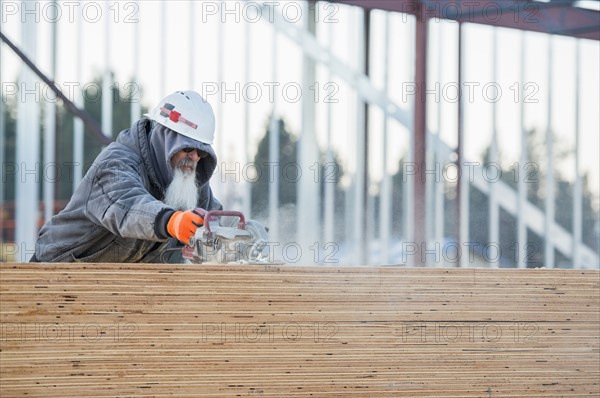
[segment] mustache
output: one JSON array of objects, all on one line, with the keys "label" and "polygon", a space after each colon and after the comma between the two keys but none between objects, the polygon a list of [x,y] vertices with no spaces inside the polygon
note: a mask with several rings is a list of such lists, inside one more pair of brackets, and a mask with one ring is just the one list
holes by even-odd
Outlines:
[{"label": "mustache", "polygon": [[179,167],[191,167],[195,168],[197,162],[195,162],[188,158],[184,158],[178,162],[176,166]]}]

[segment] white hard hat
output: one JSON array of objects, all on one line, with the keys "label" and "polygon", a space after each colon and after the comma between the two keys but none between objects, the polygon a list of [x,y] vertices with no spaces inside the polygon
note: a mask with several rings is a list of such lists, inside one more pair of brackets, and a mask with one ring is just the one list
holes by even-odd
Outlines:
[{"label": "white hard hat", "polygon": [[215,121],[215,117],[211,106],[204,98],[194,91],[178,91],[161,100],[158,105],[145,116],[178,133],[204,143],[212,145],[214,139]]}]

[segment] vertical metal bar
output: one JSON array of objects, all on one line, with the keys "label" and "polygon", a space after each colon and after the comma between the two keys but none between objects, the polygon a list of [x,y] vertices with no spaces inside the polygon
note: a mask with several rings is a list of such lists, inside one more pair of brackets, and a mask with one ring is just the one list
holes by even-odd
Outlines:
[{"label": "vertical metal bar", "polygon": [[193,1],[189,1],[189,8],[190,6],[189,15],[189,49],[188,58],[189,62],[188,75],[189,89],[193,90],[195,86],[195,75],[194,71],[195,55],[196,52],[195,43],[196,34],[195,29],[196,25],[195,6],[194,8],[195,2]]},{"label": "vertical metal bar", "polygon": [[[217,23],[217,30],[218,43],[217,48],[217,71],[218,93],[215,109],[216,119],[216,132],[214,142],[214,147],[218,157],[223,154],[225,140],[224,139],[224,130],[223,126],[224,116],[225,85],[224,80],[224,51],[225,47],[224,28],[224,23]],[[220,198],[224,206],[227,207],[228,205],[223,197],[226,191],[225,183],[221,180],[212,187],[216,196]],[[225,3],[220,3],[220,7],[225,7]],[[221,166],[225,163],[221,160]]]},{"label": "vertical metal bar", "polygon": [[160,32],[159,45],[161,57],[158,57],[159,61],[159,96],[163,97],[167,95],[165,91],[166,65],[166,56],[163,55],[166,53],[166,0],[160,0]]},{"label": "vertical metal bar", "polygon": [[520,76],[520,133],[520,156],[516,172],[518,188],[517,215],[517,237],[516,260],[518,268],[526,268],[527,242],[527,229],[525,221],[525,207],[527,200],[527,189],[525,183],[525,178],[519,173],[523,170],[528,158],[528,139],[525,124],[525,103],[523,99],[525,77],[526,39],[525,32],[521,32]]},{"label": "vertical metal bar", "polygon": [[[420,177],[425,180],[425,195],[426,199],[425,204],[426,211],[425,230],[425,245],[434,241],[435,237],[436,217],[435,209],[437,186],[436,175],[431,173],[435,171],[436,167],[436,146],[437,137],[432,126],[426,135],[426,149],[425,153],[426,161]],[[441,21],[437,21],[435,25],[432,23],[430,29],[435,26],[435,29],[430,30],[431,37],[431,42],[436,39],[438,48],[438,56],[440,52],[441,42],[439,32],[441,28]],[[441,101],[436,98],[432,105],[436,107],[436,113],[438,117],[437,124],[437,129],[439,130],[439,112]],[[440,85],[440,81],[435,79],[430,71],[428,78],[436,89]],[[438,78],[440,74],[441,57],[433,62],[429,61],[431,65],[435,63],[438,65]],[[430,264],[433,266],[438,266],[440,261],[435,261],[435,264]],[[433,32],[438,32],[437,37],[434,38]]]},{"label": "vertical metal bar", "polygon": [[[414,243],[415,230],[414,229],[415,222],[414,209],[415,196],[414,183],[414,179],[408,175],[408,168],[404,167],[403,171],[404,179],[402,182],[403,188],[403,199],[404,207],[402,211],[404,239],[407,246]],[[410,103],[412,117],[409,122],[411,124],[407,126],[408,132],[408,141],[405,164],[414,165],[414,152],[416,113],[418,98],[415,96],[415,101]],[[411,48],[409,51],[410,56],[406,59],[416,58],[414,63],[409,62],[410,74],[416,78],[418,51],[419,47],[417,43],[417,33],[418,25],[415,25],[414,35],[409,42]],[[416,247],[415,258],[410,257],[405,258],[407,261],[406,266],[415,266],[415,259],[421,257],[420,245]],[[417,22],[422,17],[416,14],[415,21]],[[417,85],[417,90],[423,89]]]},{"label": "vertical metal bar", "polygon": [[[251,162],[250,145],[250,138],[249,134],[250,128],[250,101],[246,100],[244,103],[244,149],[242,170]],[[244,77],[246,84],[250,84],[250,77],[251,53],[250,49],[252,41],[251,36],[252,31],[250,27],[251,23],[247,21],[245,22],[244,47],[245,47],[244,54]],[[247,218],[251,218],[252,200],[251,183],[244,177],[243,186],[244,194],[242,200],[243,211]]]},{"label": "vertical metal bar", "polygon": [[425,185],[424,181],[421,177],[421,170],[426,163],[426,83],[428,40],[428,21],[424,4],[420,4],[418,13],[416,17],[415,54],[415,81],[417,88],[417,94],[415,98],[414,118],[415,116],[412,149],[412,157],[411,161],[417,171],[417,174],[407,180],[413,181],[413,203],[414,213],[412,219],[413,237],[414,243],[418,249],[415,258],[415,265],[420,266],[426,265],[421,252],[422,245],[425,245],[425,232],[424,223],[426,219],[425,198]]},{"label": "vertical metal bar", "polygon": [[[364,149],[366,144],[365,139],[366,130],[365,125],[366,116],[365,105],[359,93],[356,91],[356,123],[357,127],[356,134],[356,171],[354,191],[354,222],[363,223],[365,215],[365,183],[366,161]],[[364,73],[365,28],[364,21],[351,27],[356,35],[355,57],[357,68],[359,73]],[[361,265],[365,264],[366,258],[365,251],[368,250],[364,228],[364,224],[357,228],[353,228],[353,242],[356,262]],[[357,9],[355,13],[362,13],[363,9]],[[361,20],[360,16],[357,16],[357,20]]]},{"label": "vertical metal bar", "polygon": [[[140,22],[138,21],[134,26],[134,39],[133,50],[134,54],[133,67],[133,79],[130,97],[130,124],[133,125],[141,116],[141,105],[140,90],[138,78],[139,72],[139,59],[140,55],[139,46],[140,48],[139,39],[139,26]],[[138,10],[138,0],[134,1],[136,8]]]},{"label": "vertical metal bar", "polygon": [[[435,197],[435,209],[434,214],[435,218],[434,235],[434,242],[443,246],[445,221],[444,212],[445,188],[445,180],[436,172]],[[442,138],[441,134],[442,118],[442,101],[437,103],[437,118],[438,130],[434,138],[435,163],[436,171],[438,167],[442,170],[442,164],[447,160],[442,153]],[[440,20],[438,24],[438,80],[441,86],[443,78],[442,67],[444,34],[443,33],[443,26]],[[440,259],[442,264],[444,259]]]},{"label": "vertical metal bar", "polygon": [[[37,182],[37,174],[39,170],[40,148],[40,117],[39,92],[35,90],[37,79],[33,72],[26,66],[22,65],[19,79],[21,83],[20,98],[17,102],[17,132],[16,161],[22,171],[15,176],[16,204],[15,214],[16,228],[15,239],[19,249],[19,255],[15,260],[21,262],[28,261],[33,253],[37,236],[37,224],[39,212],[39,186]],[[25,17],[25,21],[21,26],[21,32],[23,51],[35,64],[37,56],[37,25],[33,17],[30,15]]]},{"label": "vertical metal bar", "polygon": [[[364,207],[365,210],[362,215],[362,225],[364,226],[363,235],[363,241],[366,249],[363,251],[361,264],[365,264],[369,261],[371,241],[374,235],[374,212],[375,214],[374,200],[369,193],[370,178],[369,141],[369,102],[361,100],[364,110],[364,118],[363,122],[364,128],[362,132],[363,137],[362,141],[363,161],[363,172],[362,191]],[[362,68],[365,76],[370,77],[370,33],[371,23],[370,25],[371,10],[364,8],[362,12],[363,29],[362,36],[363,46],[359,61],[363,64]]]},{"label": "vertical metal bar", "polygon": [[[73,141],[73,159],[74,167],[73,192],[76,189],[83,177],[84,159],[84,133],[83,122],[80,118],[73,116],[73,123],[74,134]],[[76,81],[81,83],[82,75],[82,48],[83,38],[82,17],[80,14],[77,18],[77,33],[75,53],[76,65]],[[74,102],[78,108],[84,109],[83,89],[79,87],[75,89],[75,95]]]},{"label": "vertical metal bar", "polygon": [[[315,122],[315,100],[306,95],[301,98],[302,112],[302,117],[301,121],[302,133],[298,143],[298,152],[299,164],[307,171],[312,170],[317,174],[310,177],[300,179],[297,193],[298,219],[297,238],[302,250],[301,261],[305,263],[309,261],[320,262],[320,256],[316,255],[319,251],[321,226],[319,216],[321,206],[319,201],[320,181],[319,149],[317,144]],[[316,79],[316,63],[310,56],[304,55],[303,60],[302,87],[308,87],[314,84]],[[303,11],[307,11],[304,21],[307,32],[312,35],[316,35],[315,8],[303,2]]]},{"label": "vertical metal bar", "polygon": [[[391,209],[391,190],[392,182],[390,173],[388,169],[388,127],[389,123],[388,108],[383,108],[383,146],[382,167],[383,173],[382,180],[380,208],[380,228],[379,233],[381,245],[381,251],[380,264],[387,264],[390,260]],[[389,70],[389,49],[390,27],[390,13],[386,11],[385,18],[385,27],[383,49],[384,47],[384,74],[383,78],[384,90],[384,96],[388,98]]]},{"label": "vertical metal bar", "polygon": [[554,225],[554,215],[555,211],[554,194],[554,158],[553,143],[554,139],[553,132],[552,114],[553,102],[553,88],[552,84],[553,74],[553,36],[550,34],[548,45],[548,79],[547,83],[548,91],[548,118],[546,134],[546,149],[547,165],[546,180],[545,215],[545,266],[549,268],[554,268],[554,250],[552,229]]},{"label": "vertical metal bar", "polygon": [[[326,106],[326,163],[324,189],[324,198],[325,202],[324,215],[324,245],[334,244],[335,238],[334,229],[335,205],[335,189],[337,180],[339,177],[335,169],[336,174],[333,179],[328,179],[328,167],[334,167],[334,158],[332,146],[332,130],[333,126],[332,119],[332,112],[331,101],[327,101]],[[328,24],[328,48],[330,53],[333,54],[333,24]],[[331,57],[328,57],[328,82],[332,82],[333,75],[331,71]]]},{"label": "vertical metal bar", "polygon": [[106,17],[105,19],[105,42],[104,55],[105,65],[102,84],[102,107],[101,116],[102,130],[107,137],[112,137],[112,116],[113,111],[112,107],[113,103],[112,98],[112,90],[111,51],[111,24],[110,11],[111,3],[106,1],[105,6]]},{"label": "vertical metal bar", "polygon": [[[50,165],[56,164],[56,104],[52,101],[45,100],[44,127],[44,165],[43,169],[53,170],[56,169]],[[48,222],[54,214],[55,185],[56,179],[42,172],[43,178],[44,218]],[[51,34],[50,32],[50,79],[56,81],[56,33],[57,27],[56,23],[57,17],[55,14],[50,23]],[[57,11],[57,6],[56,1],[52,1],[53,9]]]},{"label": "vertical metal bar", "polygon": [[[497,195],[496,182],[491,181],[488,183],[489,191],[488,197],[489,203],[489,216],[488,223],[489,245],[499,245],[499,209]],[[497,115],[497,107],[495,101],[492,104],[492,137],[490,147],[489,163],[495,166],[498,164],[498,147],[497,136],[498,132]],[[492,63],[492,81],[497,83],[498,75],[498,50],[497,41],[498,32],[496,28],[493,28]],[[498,265],[499,258],[489,264],[496,269]]]},{"label": "vertical metal bar", "polygon": [[[0,160],[0,164],[5,165],[5,136],[6,132],[5,125],[5,101],[4,92],[3,88],[0,88]],[[4,222],[4,215],[6,214],[4,210],[5,202],[5,185],[3,182],[0,186],[0,221]],[[5,59],[4,50],[4,45],[0,45],[0,59],[3,60]],[[4,62],[0,62],[0,76],[5,76],[4,66]],[[0,7],[0,19],[4,20],[4,7]],[[0,26],[0,31],[2,31],[2,26]]]},{"label": "vertical metal bar", "polygon": [[[277,103],[277,99],[275,95],[273,98],[272,111],[269,130],[269,180],[268,192],[269,194],[269,231],[270,239],[274,241],[279,241],[280,232],[279,229],[279,200],[280,182],[279,178],[281,168],[279,155],[280,141],[280,136]],[[277,43],[278,37],[277,25],[273,24],[272,47],[271,56],[272,54],[272,70],[273,82],[277,82],[278,77],[277,68],[278,47]]]},{"label": "vertical metal bar", "polygon": [[[457,197],[458,207],[458,232],[457,237],[459,246],[466,252],[471,245],[463,246],[469,239],[469,179],[465,178],[463,165],[465,164],[464,149],[465,143],[464,120],[464,111],[465,105],[464,96],[460,93],[458,104],[458,143],[457,147],[458,193]],[[458,86],[461,87],[464,80],[464,65],[463,24],[459,22],[458,47]],[[462,253],[459,259],[459,266],[464,267],[468,266],[469,253]]]},{"label": "vertical metal bar", "polygon": [[580,111],[581,79],[580,75],[581,71],[581,41],[577,39],[576,44],[575,93],[575,180],[573,198],[574,198],[573,219],[573,233],[572,262],[573,268],[581,268],[580,248],[582,236],[582,182],[580,162],[580,138],[580,118],[581,116]]}]

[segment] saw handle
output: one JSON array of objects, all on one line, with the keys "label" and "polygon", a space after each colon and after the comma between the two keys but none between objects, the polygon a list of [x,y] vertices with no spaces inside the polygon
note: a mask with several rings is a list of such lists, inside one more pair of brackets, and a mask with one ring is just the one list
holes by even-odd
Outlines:
[{"label": "saw handle", "polygon": [[242,212],[237,211],[233,211],[213,210],[207,212],[203,209],[198,208],[199,211],[205,212],[204,217],[204,224],[207,234],[211,235],[210,222],[212,219],[217,220],[218,217],[227,216],[234,216],[239,218],[238,229],[244,230],[246,225],[245,221],[245,217]]}]

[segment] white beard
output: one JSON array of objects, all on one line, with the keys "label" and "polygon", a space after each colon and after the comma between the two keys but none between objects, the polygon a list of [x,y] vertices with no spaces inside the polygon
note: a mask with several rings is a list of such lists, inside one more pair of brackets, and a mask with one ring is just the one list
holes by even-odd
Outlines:
[{"label": "white beard", "polygon": [[167,188],[164,200],[164,203],[174,208],[174,209],[183,211],[193,209],[197,206],[198,195],[198,191],[195,179],[195,168],[193,172],[185,172],[178,168],[174,168],[173,172],[174,172],[173,180]]}]

